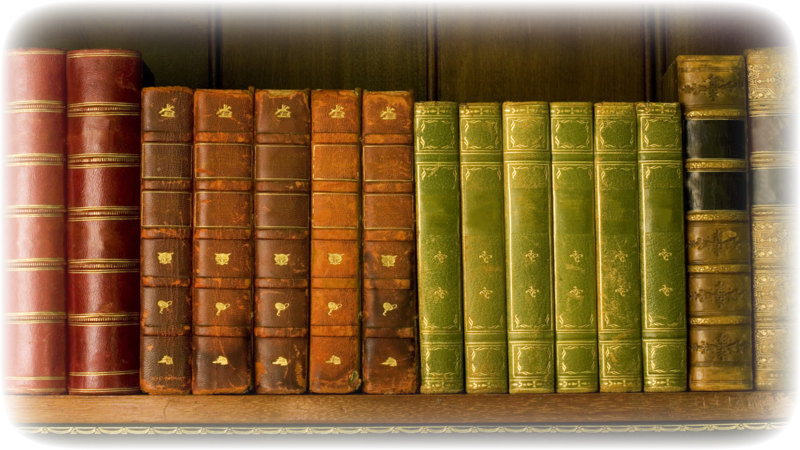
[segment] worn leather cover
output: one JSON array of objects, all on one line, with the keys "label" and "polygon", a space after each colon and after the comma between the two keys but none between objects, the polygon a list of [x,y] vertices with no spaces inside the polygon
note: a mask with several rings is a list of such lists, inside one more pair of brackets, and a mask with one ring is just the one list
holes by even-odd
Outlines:
[{"label": "worn leather cover", "polygon": [[361,91],[357,90],[316,90],[311,93],[312,132],[311,137],[312,152],[311,249],[311,275],[309,373],[309,391],[316,393],[351,393],[361,387],[361,343],[360,339],[361,283],[360,276],[361,244]]},{"label": "worn leather cover", "polygon": [[685,264],[683,197],[683,149],[680,105],[676,103],[636,103],[638,126],[639,208],[641,295],[642,311],[643,380],[645,392],[672,392],[685,391],[687,387],[686,269]]},{"label": "worn leather cover", "polygon": [[555,388],[555,343],[552,258],[551,146],[550,141],[549,104],[545,102],[504,102],[503,107],[503,152],[505,195],[505,222],[509,373],[509,393],[553,393]]},{"label": "worn leather cover", "polygon": [[309,90],[280,91],[276,90],[258,90],[255,94],[255,301],[254,343],[255,347],[255,393],[294,394],[305,392],[307,388],[308,356],[310,249],[310,196],[311,180],[310,119]]},{"label": "worn leather cover", "polygon": [[191,353],[192,203],[193,90],[185,87],[151,87],[143,89],[142,94],[141,263],[141,312],[140,385],[143,392],[153,394],[191,394]]},{"label": "worn leather cover", "polygon": [[253,275],[253,130],[253,92],[246,90],[195,90],[194,98],[194,201],[192,321],[193,343],[192,393],[197,394],[239,394],[248,392],[252,385]]},{"label": "worn leather cover", "polygon": [[795,387],[794,339],[795,327],[792,321],[792,313],[795,309],[793,275],[795,271],[792,264],[796,254],[796,229],[794,213],[796,209],[796,185],[793,178],[797,175],[796,100],[796,63],[794,57],[795,49],[790,47],[745,50],[748,80],[748,119],[751,197],[754,330],[754,351],[755,389],[760,390],[789,390]]},{"label": "worn leather cover", "polygon": [[73,50],[67,53],[67,207],[69,390],[70,394],[118,394],[139,392],[140,261],[139,238],[140,194],[139,196],[142,68],[141,54],[137,51],[112,49]]},{"label": "worn leather cover", "polygon": [[469,103],[459,105],[461,185],[462,189],[461,206],[463,228],[462,233],[466,374],[466,393],[508,393],[508,362],[506,317],[505,232],[503,181],[503,159],[501,107],[500,103]]},{"label": "worn leather cover", "polygon": [[463,333],[461,231],[458,106],[455,102],[419,102],[414,105],[414,126],[417,238],[417,288],[419,313],[420,393],[427,394],[460,393],[464,391],[464,340]]},{"label": "worn leather cover", "polygon": [[594,392],[598,390],[596,245],[595,240],[594,173],[593,161],[594,139],[591,103],[577,102],[550,103],[553,186],[553,221],[556,363],[556,392],[575,393]]},{"label": "worn leather cover", "polygon": [[597,260],[597,296],[599,385],[600,392],[640,392],[642,388],[641,289],[639,265],[639,193],[637,181],[637,128],[635,103],[604,102],[594,104],[595,124],[595,152],[594,156]]},{"label": "worn leather cover", "polygon": [[7,210],[7,279],[6,306],[5,391],[14,394],[61,394],[67,392],[66,260],[65,248],[66,222],[65,184],[66,140],[66,50],[39,48],[9,50],[5,55],[6,93],[5,127]]},{"label": "worn leather cover", "polygon": [[389,92],[374,92],[364,91],[362,104],[363,166],[363,236],[363,299],[362,306],[363,342],[363,392],[371,394],[411,394],[416,392],[418,384],[416,324],[417,317],[416,288],[413,283],[416,263],[415,233],[413,136],[412,131],[413,95],[410,91]]},{"label": "worn leather cover", "polygon": [[748,198],[745,123],[745,73],[744,58],[740,56],[678,56],[677,61],[677,85],[679,102],[683,107],[685,126],[686,243],[687,247],[688,301],[689,389],[700,391],[748,390],[753,388],[751,282],[751,247]]}]

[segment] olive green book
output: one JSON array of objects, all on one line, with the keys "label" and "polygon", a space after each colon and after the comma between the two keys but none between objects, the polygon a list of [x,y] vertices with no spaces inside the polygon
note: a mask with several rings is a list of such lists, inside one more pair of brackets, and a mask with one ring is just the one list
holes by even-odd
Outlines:
[{"label": "olive green book", "polygon": [[458,111],[458,105],[453,102],[417,102],[414,107],[415,145],[418,289],[421,374],[420,393],[427,394],[458,393],[464,392],[464,339],[462,301],[461,228]]},{"label": "olive green book", "polygon": [[639,268],[639,241],[637,163],[637,132],[635,103],[605,102],[594,104],[595,146],[594,160],[595,174],[595,204],[596,208],[598,353],[600,392],[640,392],[642,387],[641,306],[641,288]]},{"label": "olive green book", "polygon": [[555,306],[556,378],[556,392],[573,393],[597,392],[598,387],[597,300],[594,188],[594,144],[592,109],[594,104],[586,102],[560,102],[550,104],[552,162],[554,281]]},{"label": "olive green book", "polygon": [[462,234],[466,376],[466,393],[508,393],[505,249],[501,104],[497,103],[469,103],[459,105],[461,182]]},{"label": "olive green book", "polygon": [[555,332],[553,323],[552,252],[551,158],[549,128],[549,105],[545,102],[504,102],[503,107],[503,155],[505,190],[505,205],[506,273],[509,375],[509,393],[553,393],[555,387],[554,358]]},{"label": "olive green book", "polygon": [[685,262],[683,154],[681,118],[681,110],[678,103],[637,103],[639,188],[639,213],[641,246],[640,257],[642,317],[643,377],[645,392],[674,392],[687,390],[687,346]]}]

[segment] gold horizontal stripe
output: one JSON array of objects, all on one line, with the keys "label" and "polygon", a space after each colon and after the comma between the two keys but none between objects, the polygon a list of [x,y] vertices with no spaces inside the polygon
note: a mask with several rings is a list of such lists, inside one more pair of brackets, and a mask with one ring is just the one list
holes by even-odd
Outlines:
[{"label": "gold horizontal stripe", "polygon": [[307,178],[255,178],[255,181],[311,181]]},{"label": "gold horizontal stripe", "polygon": [[74,59],[88,57],[130,57],[139,58],[141,53],[137,52],[100,52],[96,53],[84,52],[79,53],[67,53],[67,59]]},{"label": "gold horizontal stripe", "polygon": [[25,160],[30,159],[54,159],[64,161],[66,160],[66,155],[59,153],[60,154],[52,153],[16,153],[6,155],[6,158],[12,160],[21,159]]},{"label": "gold horizontal stripe", "polygon": [[141,164],[137,163],[92,163],[90,164],[69,164],[67,168],[70,169],[87,169],[110,168],[139,168]]},{"label": "gold horizontal stripe", "polygon": [[6,320],[6,325],[19,325],[42,324],[62,324],[66,323],[66,319],[59,319],[61,320],[53,319],[37,319],[23,320]]},{"label": "gold horizontal stripe", "polygon": [[232,177],[210,176],[203,176],[195,175],[195,179],[198,180],[231,180],[248,181],[252,181],[252,177]]},{"label": "gold horizontal stripe", "polygon": [[85,206],[83,207],[68,207],[68,211],[71,213],[85,212],[100,211],[138,211],[140,206]]},{"label": "gold horizontal stripe", "polygon": [[[201,142],[196,142],[192,145],[196,146],[234,146],[253,147],[253,144],[239,143],[221,143]],[[207,131],[210,132],[212,131]]]},{"label": "gold horizontal stripe", "polygon": [[[255,144],[255,147],[276,148],[286,148],[284,147],[293,148],[309,148],[310,144]],[[262,133],[264,134],[270,134],[272,133]],[[298,133],[301,135],[303,133]]]},{"label": "gold horizontal stripe", "polygon": [[39,108],[12,109],[7,108],[5,112],[9,114],[26,113],[64,113],[64,109]]},{"label": "gold horizontal stripe", "polygon": [[685,119],[703,119],[707,120],[720,119],[746,119],[746,113],[744,109],[711,109],[707,110],[700,110],[685,112]]},{"label": "gold horizontal stripe", "polygon": [[752,321],[748,317],[734,316],[730,316],[726,317],[694,317],[689,319],[689,325],[731,325],[748,324]]},{"label": "gold horizontal stripe", "polygon": [[83,313],[69,314],[70,320],[76,319],[102,319],[125,318],[138,318],[140,314],[139,312],[122,312],[118,313]]},{"label": "gold horizontal stripe", "polygon": [[69,376],[75,377],[96,376],[113,376],[128,375],[139,374],[139,370],[128,370],[126,371],[112,371],[90,372],[69,372]]},{"label": "gold horizontal stripe", "polygon": [[29,210],[37,210],[35,211],[44,210],[49,210],[54,212],[58,212],[62,211],[66,212],[66,205],[47,205],[43,204],[41,205],[7,205],[7,212],[23,212]]},{"label": "gold horizontal stripe", "polygon": [[122,159],[139,159],[142,157],[138,154],[128,153],[118,153],[110,152],[108,153],[84,153],[80,154],[68,155],[68,160],[81,160],[89,158]]},{"label": "gold horizontal stripe", "polygon": [[103,393],[116,394],[127,393],[131,393],[133,394],[141,392],[138,387],[132,387],[130,388],[69,388],[68,390],[69,394],[94,393],[92,394]]},{"label": "gold horizontal stripe", "polygon": [[751,213],[753,217],[763,217],[786,216],[791,216],[795,214],[798,208],[791,206],[753,206],[751,209]]},{"label": "gold horizontal stripe", "polygon": [[411,231],[415,230],[413,228],[395,227],[364,227],[364,230],[402,230]]},{"label": "gold horizontal stripe", "polygon": [[105,327],[128,326],[140,326],[140,322],[123,322],[122,321],[118,322],[69,322],[69,327]]},{"label": "gold horizontal stripe", "polygon": [[254,196],[308,196],[311,194],[309,193],[278,193],[262,192],[258,192],[254,194],[256,195]]},{"label": "gold horizontal stripe", "polygon": [[8,106],[27,105],[36,105],[59,106],[64,106],[67,102],[56,100],[24,100],[20,101],[8,102],[6,103]]},{"label": "gold horizontal stripe", "polygon": [[5,313],[6,317],[16,317],[39,316],[66,317],[66,312],[62,311],[34,311],[32,312],[9,312]]},{"label": "gold horizontal stripe", "polygon": [[64,162],[54,161],[42,161],[38,162],[25,162],[11,163],[7,163],[7,167],[27,167],[50,166],[64,166]]},{"label": "gold horizontal stripe", "polygon": [[6,388],[8,393],[15,394],[44,393],[62,393],[66,392],[66,386],[62,387],[46,388],[18,388],[8,387]]},{"label": "gold horizontal stripe", "polygon": [[352,230],[356,230],[359,228],[357,227],[351,227],[331,226],[316,226],[312,225],[311,228],[314,229],[331,229]]},{"label": "gold horizontal stripe", "polygon": [[19,214],[7,214],[6,217],[10,219],[27,218],[50,218],[57,217],[61,218],[65,215],[62,213],[23,213]]},{"label": "gold horizontal stripe", "polygon": [[255,229],[258,230],[282,229],[298,229],[305,230],[310,228],[307,226],[256,226]]},{"label": "gold horizontal stripe", "polygon": [[361,180],[359,178],[353,179],[349,179],[329,178],[313,178],[312,176],[312,181],[336,181],[353,182],[357,182]]},{"label": "gold horizontal stripe", "polygon": [[80,102],[78,103],[69,103],[67,107],[72,108],[95,107],[117,107],[136,108],[140,108],[140,103],[118,102]]},{"label": "gold horizontal stripe", "polygon": [[70,218],[66,221],[71,222],[86,222],[99,221],[97,222],[104,221],[122,221],[126,220],[131,221],[138,221],[140,216],[114,216],[112,217],[94,217],[74,218]]},{"label": "gold horizontal stripe", "polygon": [[39,376],[27,377],[5,376],[6,380],[11,381],[60,381],[68,379],[66,376]]},{"label": "gold horizontal stripe", "polygon": [[64,270],[64,267],[27,267],[23,268],[7,268],[6,270],[10,272],[14,272],[41,271]]},{"label": "gold horizontal stripe", "polygon": [[714,172],[719,171],[747,171],[747,161],[742,159],[724,159],[720,158],[716,159],[703,159],[698,158],[685,161],[685,169],[689,171]]},{"label": "gold horizontal stripe", "polygon": [[251,229],[251,227],[249,226],[205,226],[195,225],[194,228],[197,229],[247,229]]},{"label": "gold horizontal stripe", "polygon": [[7,267],[11,269],[18,268],[41,268],[52,267],[63,268],[66,264],[66,259],[62,258],[32,258],[28,259],[7,260]]},{"label": "gold horizontal stripe", "polygon": [[687,268],[688,273],[749,273],[752,267],[748,264],[731,264],[729,265],[688,265]]},{"label": "gold horizontal stripe", "polygon": [[692,212],[686,213],[686,220],[691,222],[714,221],[748,221],[750,218],[750,213],[747,211],[705,211],[701,212]]},{"label": "gold horizontal stripe", "polygon": [[28,50],[26,51],[12,51],[7,54],[12,56],[33,55],[65,55],[67,50]]},{"label": "gold horizontal stripe", "polygon": [[84,113],[67,113],[67,118],[86,117],[98,117],[121,116],[140,116],[140,112],[88,112]]},{"label": "gold horizontal stripe", "polygon": [[74,262],[74,264],[97,263],[128,263],[132,264],[134,263],[138,264],[140,260],[136,259],[132,259],[110,258],[87,258],[85,259],[72,259],[69,261],[71,266]]}]

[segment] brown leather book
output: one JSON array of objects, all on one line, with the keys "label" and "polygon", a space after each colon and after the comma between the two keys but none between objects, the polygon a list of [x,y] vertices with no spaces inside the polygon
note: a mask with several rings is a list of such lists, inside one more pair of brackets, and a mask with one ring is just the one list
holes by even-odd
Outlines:
[{"label": "brown leather book", "polygon": [[362,104],[363,166],[363,296],[362,313],[363,335],[363,392],[373,394],[414,394],[418,388],[416,330],[416,309],[415,287],[412,282],[415,263],[414,171],[412,114],[413,96],[412,92],[372,92],[364,91]]},{"label": "brown leather book", "polygon": [[360,301],[360,225],[361,179],[360,175],[361,91],[314,90],[311,94],[312,130],[311,139],[312,150],[311,253],[311,301],[309,367],[309,391],[317,393],[349,393],[358,390],[361,384],[361,354],[359,325]]},{"label": "brown leather book", "polygon": [[119,394],[139,392],[139,361],[140,273],[139,224],[140,198],[138,190],[140,171],[140,120],[142,77],[142,61],[139,51],[112,49],[71,50],[67,54],[67,206],[69,394]]},{"label": "brown leather book", "polygon": [[66,303],[65,205],[66,119],[65,111],[66,97],[66,50],[56,49],[32,48],[11,50],[6,54],[7,98],[6,112],[7,202],[7,235],[8,253],[6,307],[6,392],[16,394],[61,394],[67,391]]},{"label": "brown leather book", "polygon": [[253,130],[253,92],[246,90],[196,90],[194,98],[194,203],[192,316],[193,348],[192,393],[197,394],[244,394],[252,387],[252,351],[251,347],[253,302],[252,282],[253,272],[252,220],[253,202],[252,188]]},{"label": "brown leather book", "polygon": [[140,385],[143,392],[154,394],[191,394],[191,339],[192,219],[191,213],[192,179],[193,90],[185,87],[153,87],[143,89],[142,95],[141,266],[141,312]]},{"label": "brown leather book", "polygon": [[310,171],[311,167],[309,90],[260,90],[255,93],[255,300],[254,344],[255,348],[255,389],[258,394],[293,394],[306,392],[307,387],[308,357],[310,249]]}]

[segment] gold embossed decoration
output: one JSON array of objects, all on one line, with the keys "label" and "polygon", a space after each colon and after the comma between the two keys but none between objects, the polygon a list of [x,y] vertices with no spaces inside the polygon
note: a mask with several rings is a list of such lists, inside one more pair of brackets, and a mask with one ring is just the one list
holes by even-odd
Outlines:
[{"label": "gold embossed decoration", "polygon": [[658,290],[661,292],[666,296],[669,296],[672,290],[673,290],[672,288],[665,285],[661,285],[663,286]]},{"label": "gold embossed decoration", "polygon": [[334,109],[331,110],[328,114],[331,118],[336,119],[343,119],[345,116],[345,112],[343,107],[337,104]]},{"label": "gold embossed decoration", "polygon": [[386,302],[384,302],[382,306],[383,306],[383,316],[386,316],[388,312],[397,309],[398,305],[397,304],[393,304]]},{"label": "gold embossed decoration", "polygon": [[439,261],[439,263],[443,263],[444,261],[447,257],[448,256],[444,254],[440,251],[438,251],[438,253],[433,257]]},{"label": "gold embossed decoration", "polygon": [[173,358],[167,355],[164,355],[158,362],[158,364],[172,365],[174,364],[173,359]]},{"label": "gold embossed decoration", "polygon": [[665,247],[658,255],[662,257],[664,261],[668,261],[671,255],[673,254],[670,252],[669,252]]},{"label": "gold embossed decoration", "polygon": [[335,311],[341,308],[342,306],[342,304],[340,303],[338,304],[334,302],[329,302],[327,305],[327,306],[329,310],[328,315],[331,316],[333,311]]},{"label": "gold embossed decoration", "polygon": [[397,362],[394,358],[390,357],[386,357],[388,358],[383,362],[380,364],[392,367],[396,367],[397,366]]},{"label": "gold embossed decoration", "polygon": [[527,259],[532,263],[536,262],[537,257],[538,259],[539,254],[537,253],[535,253],[531,250],[530,250],[524,255],[526,259]]},{"label": "gold embossed decoration", "polygon": [[217,309],[216,316],[220,316],[221,312],[227,309],[231,306],[230,303],[226,303],[218,302],[215,305],[216,311]]},{"label": "gold embossed decoration", "polygon": [[489,254],[485,251],[481,251],[483,252],[479,255],[479,257],[483,262],[488,264],[492,257],[493,256]]},{"label": "gold embossed decoration", "polygon": [[214,255],[216,264],[221,266],[226,265],[229,263],[230,253],[215,253]]},{"label": "gold embossed decoration", "polygon": [[288,361],[283,357],[279,357],[274,361],[271,363],[274,365],[286,366],[288,365]]},{"label": "gold embossed decoration", "polygon": [[337,265],[341,264],[343,258],[343,254],[329,253],[328,254],[328,260],[331,265]]},{"label": "gold embossed decoration", "polygon": [[275,264],[280,266],[284,266],[288,264],[290,254],[274,254],[274,260]]},{"label": "gold embossed decoration", "polygon": [[395,109],[391,107],[387,106],[385,110],[381,112],[380,117],[384,120],[395,120],[397,116],[396,117]]},{"label": "gold embossed decoration", "polygon": [[230,105],[224,104],[222,108],[219,109],[216,113],[217,116],[221,118],[232,118],[232,109]]},{"label": "gold embossed decoration", "polygon": [[282,105],[277,111],[276,109],[275,115],[279,118],[290,118],[291,116],[290,107],[286,105]]},{"label": "gold embossed decoration", "polygon": [[229,364],[228,359],[224,356],[219,355],[212,363],[212,364],[227,365]]},{"label": "gold embossed decoration", "polygon": [[441,299],[445,299],[443,298],[447,295],[447,291],[441,288],[442,287],[437,287],[439,288],[433,292],[433,295],[438,298]]},{"label": "gold embossed decoration", "polygon": [[341,363],[341,358],[335,355],[332,355],[325,363],[337,365],[340,365]]},{"label": "gold embossed decoration", "polygon": [[535,289],[533,286],[529,286],[529,288],[524,292],[527,293],[533,298],[535,298],[540,291],[539,289]]},{"label": "gold embossed decoration", "polygon": [[580,253],[579,254],[577,250],[574,250],[569,256],[577,263],[579,263],[581,259],[584,255]]},{"label": "gold embossed decoration", "polygon": [[169,252],[158,252],[157,256],[160,264],[165,265],[171,264],[172,262],[172,255],[175,253]]},{"label": "gold embossed decoration", "polygon": [[275,316],[280,316],[280,313],[288,308],[290,304],[288,302],[286,303],[275,303],[274,307],[277,311]]},{"label": "gold embossed decoration", "polygon": [[160,300],[156,303],[159,308],[159,314],[163,314],[164,310],[166,310],[171,306],[173,302],[169,301]]},{"label": "gold embossed decoration", "polygon": [[478,293],[486,299],[489,299],[493,292],[493,291],[485,287],[483,287],[483,289]]},{"label": "gold embossed decoration", "polygon": [[169,104],[167,104],[162,108],[161,108],[158,114],[162,117],[167,118],[174,118],[175,116],[174,106]]},{"label": "gold embossed decoration", "polygon": [[381,262],[384,267],[392,267],[395,265],[396,255],[381,255]]}]

